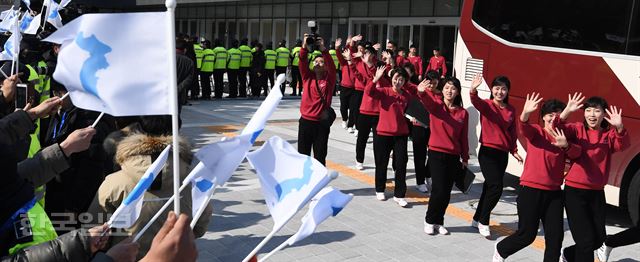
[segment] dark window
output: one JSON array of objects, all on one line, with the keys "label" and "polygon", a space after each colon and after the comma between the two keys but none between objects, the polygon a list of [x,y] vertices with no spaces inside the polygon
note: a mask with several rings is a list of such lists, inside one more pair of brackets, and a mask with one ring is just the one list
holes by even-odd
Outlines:
[{"label": "dark window", "polygon": [[635,10],[633,15],[629,32],[630,32],[628,44],[627,54],[640,56],[640,0],[636,0],[635,6]]},{"label": "dark window", "polygon": [[508,0],[476,0],[473,12],[473,20],[484,28],[505,40],[518,43],[595,51],[615,53],[625,53],[629,20],[629,12],[623,10],[630,10],[632,0],[613,0],[609,1],[587,0],[520,0],[516,1]]}]

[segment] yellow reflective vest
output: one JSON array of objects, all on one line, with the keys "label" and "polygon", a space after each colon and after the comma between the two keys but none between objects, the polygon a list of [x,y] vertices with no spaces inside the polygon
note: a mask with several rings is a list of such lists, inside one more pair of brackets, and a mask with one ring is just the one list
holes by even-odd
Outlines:
[{"label": "yellow reflective vest", "polygon": [[245,67],[247,68],[251,66],[251,62],[253,57],[252,55],[251,48],[246,45],[242,45],[238,48],[241,52],[241,58],[240,67]]},{"label": "yellow reflective vest", "polygon": [[209,49],[205,49],[203,52],[201,62],[202,65],[200,69],[203,72],[208,73],[212,73],[214,68],[215,56],[213,50]]},{"label": "yellow reflective vest", "polygon": [[287,67],[289,64],[290,53],[289,49],[288,49],[284,47],[281,47],[275,50],[277,54],[276,66],[281,67]]},{"label": "yellow reflective vest", "polygon": [[235,48],[232,48],[228,50],[228,66],[227,64],[228,69],[236,70],[240,68],[242,57],[242,53],[239,49]]},{"label": "yellow reflective vest", "polygon": [[299,64],[299,55],[301,48],[302,47],[295,47],[292,54],[293,58],[292,65],[297,67]]},{"label": "yellow reflective vest", "polygon": [[201,61],[203,57],[203,54],[204,50],[200,44],[194,44],[194,50],[196,55],[197,69],[201,69]]},{"label": "yellow reflective vest", "polygon": [[277,55],[276,51],[268,49],[264,51],[266,60],[265,69],[275,69]]},{"label": "yellow reflective vest", "polygon": [[339,61],[337,55],[337,53],[335,49],[331,49],[330,51],[329,49],[329,54],[330,54],[333,60],[334,64],[336,68],[340,68],[339,65]]},{"label": "yellow reflective vest", "polygon": [[214,69],[218,70],[222,69],[226,69],[228,56],[227,50],[223,47],[217,47],[213,49],[213,51],[215,56]]}]

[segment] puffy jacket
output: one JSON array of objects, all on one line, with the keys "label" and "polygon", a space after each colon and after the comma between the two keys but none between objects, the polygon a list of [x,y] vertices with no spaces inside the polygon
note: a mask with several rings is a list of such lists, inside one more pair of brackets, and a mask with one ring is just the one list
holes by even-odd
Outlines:
[{"label": "puffy jacket", "polygon": [[10,256],[2,257],[1,262],[22,261],[54,262],[71,261],[89,261],[92,255],[91,252],[90,241],[87,229],[77,229],[48,242],[25,248]]}]

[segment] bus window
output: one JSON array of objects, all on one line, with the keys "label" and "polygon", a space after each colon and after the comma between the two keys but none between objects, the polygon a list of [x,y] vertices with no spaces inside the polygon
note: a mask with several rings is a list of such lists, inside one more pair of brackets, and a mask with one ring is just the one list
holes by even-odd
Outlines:
[{"label": "bus window", "polygon": [[634,13],[632,16],[631,24],[629,32],[630,32],[628,45],[627,54],[633,55],[640,56],[640,0],[636,0],[635,9]]},{"label": "bus window", "polygon": [[516,0],[475,0],[473,15],[473,20],[482,27],[505,40],[516,43],[594,51],[624,54],[627,45],[630,11],[633,0],[613,0],[609,1],[587,0]]}]

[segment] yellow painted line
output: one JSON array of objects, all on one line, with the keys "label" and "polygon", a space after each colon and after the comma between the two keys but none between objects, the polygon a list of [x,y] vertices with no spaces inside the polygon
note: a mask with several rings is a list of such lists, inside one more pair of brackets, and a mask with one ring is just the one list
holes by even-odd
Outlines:
[{"label": "yellow painted line", "polygon": [[[372,176],[367,174],[340,164],[328,160],[326,161],[327,167],[351,178],[366,184],[375,185],[375,178]],[[449,205],[446,211],[446,214],[468,222],[471,222],[473,218],[473,214],[461,208],[451,205]],[[508,236],[516,232],[515,230],[499,223],[493,222],[491,226],[492,231],[502,236]],[[430,198],[419,193],[411,191],[407,191],[406,198],[414,202],[423,203],[421,202],[428,203]],[[531,246],[539,250],[545,250],[545,242],[543,237],[537,236]],[[393,190],[393,182],[388,182],[386,188]]]}]

